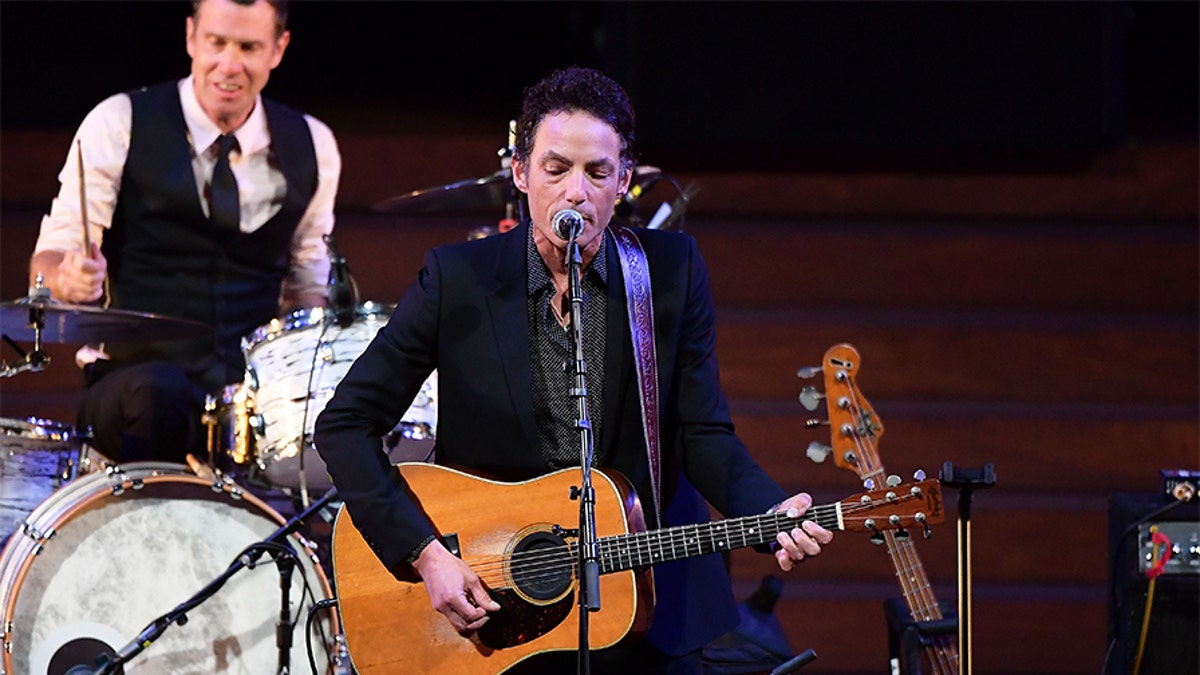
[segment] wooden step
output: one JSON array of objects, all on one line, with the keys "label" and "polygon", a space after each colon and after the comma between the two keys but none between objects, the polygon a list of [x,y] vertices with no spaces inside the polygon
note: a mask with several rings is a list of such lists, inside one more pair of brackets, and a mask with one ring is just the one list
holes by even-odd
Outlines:
[{"label": "wooden step", "polygon": [[[1025,588],[976,585],[973,594],[974,610],[971,617],[974,672],[984,675],[1069,674],[1099,672],[1106,652],[1106,607],[1102,588]],[[899,597],[900,593],[872,587],[852,594],[839,590],[829,591],[827,584],[806,582],[806,567],[820,564],[815,560],[786,576],[785,590],[774,611],[795,653],[811,647],[819,658],[800,672],[839,674],[888,672],[888,630],[883,607],[886,597]],[[954,603],[954,596],[940,598]]]},{"label": "wooden step", "polygon": [[[995,464],[998,484],[1006,493],[1065,493],[1093,498],[1118,490],[1157,491],[1161,486],[1158,469],[1192,467],[1200,453],[1200,429],[1195,408],[1133,411],[1116,405],[1082,410],[1057,405],[1017,407],[928,403],[919,405],[879,401],[873,405],[885,430],[874,446],[881,464],[891,472],[907,476],[919,468],[934,476],[946,460],[965,467]],[[768,472],[787,487],[856,485],[854,471],[836,467],[832,458],[819,465],[808,459],[805,452],[812,441],[830,446],[830,428],[804,428],[805,420],[824,416],[823,410],[810,413],[797,404],[745,404],[733,401],[733,419],[739,436]]]},{"label": "wooden step", "polygon": [[793,400],[801,386],[795,377],[799,367],[816,366],[830,345],[851,342],[863,356],[858,385],[873,398],[962,402],[1130,404],[1160,406],[1195,405],[1200,387],[1200,358],[1196,349],[1198,333],[1195,317],[1149,317],[1139,320],[1129,317],[1061,317],[1025,314],[1010,317],[985,314],[872,313],[855,316],[801,312],[722,312],[717,325],[717,348],[723,385],[729,397]]},{"label": "wooden step", "polygon": [[919,222],[719,221],[694,218],[688,222],[688,232],[696,237],[708,265],[716,301],[721,307],[746,308],[862,309],[984,311],[989,310],[1052,311],[1075,314],[1092,311],[1197,312],[1196,278],[1200,278],[1200,252],[1194,220],[1158,225],[1140,222],[1082,224],[1071,223],[938,221]]}]

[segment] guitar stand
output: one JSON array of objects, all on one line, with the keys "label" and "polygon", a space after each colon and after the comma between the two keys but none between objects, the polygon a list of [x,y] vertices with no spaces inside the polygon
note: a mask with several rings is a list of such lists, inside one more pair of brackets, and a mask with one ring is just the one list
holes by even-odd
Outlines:
[{"label": "guitar stand", "polygon": [[893,664],[899,664],[899,673],[906,675],[920,675],[922,671],[920,656],[924,649],[934,644],[931,638],[956,634],[959,623],[957,617],[947,602],[938,602],[944,618],[937,620],[916,622],[912,620],[910,612],[901,598],[890,598],[884,601],[885,615],[888,623],[889,645],[889,656]]},{"label": "guitar stand", "polygon": [[959,618],[958,627],[959,639],[960,675],[972,675],[971,649],[972,636],[970,623],[971,595],[971,503],[974,490],[992,487],[995,483],[995,473],[993,464],[989,463],[975,469],[956,468],[952,462],[945,462],[939,478],[943,486],[959,489],[958,514],[958,560],[959,564],[958,595]]}]

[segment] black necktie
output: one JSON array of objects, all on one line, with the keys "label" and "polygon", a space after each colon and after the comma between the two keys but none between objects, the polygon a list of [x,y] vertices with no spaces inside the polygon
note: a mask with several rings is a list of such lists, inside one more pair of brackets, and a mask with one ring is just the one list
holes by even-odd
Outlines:
[{"label": "black necktie", "polygon": [[229,231],[237,231],[239,227],[239,201],[237,185],[230,167],[229,153],[237,144],[236,137],[230,133],[219,137],[217,141],[218,151],[217,159],[213,172],[210,187],[210,220],[217,229]]}]

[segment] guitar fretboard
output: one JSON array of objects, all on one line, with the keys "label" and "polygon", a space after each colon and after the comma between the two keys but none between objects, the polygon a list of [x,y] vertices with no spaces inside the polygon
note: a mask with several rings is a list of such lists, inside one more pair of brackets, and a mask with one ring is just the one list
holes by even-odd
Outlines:
[{"label": "guitar fretboard", "polygon": [[774,540],[779,533],[797,527],[805,520],[812,520],[830,530],[844,530],[840,503],[812,507],[800,518],[789,517],[786,512],[780,512],[722,520],[708,523],[679,526],[651,531],[604,537],[598,541],[598,556],[601,575],[659,563],[763,544]]}]

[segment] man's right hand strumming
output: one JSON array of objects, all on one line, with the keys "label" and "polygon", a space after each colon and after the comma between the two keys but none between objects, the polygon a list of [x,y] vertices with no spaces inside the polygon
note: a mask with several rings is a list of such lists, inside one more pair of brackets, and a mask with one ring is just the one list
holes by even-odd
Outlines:
[{"label": "man's right hand strumming", "polygon": [[477,574],[463,561],[449,552],[441,543],[435,540],[425,547],[413,564],[423,581],[434,609],[443,614],[460,634],[465,636],[477,630],[488,621],[488,612],[498,611],[501,607],[488,594]]}]

